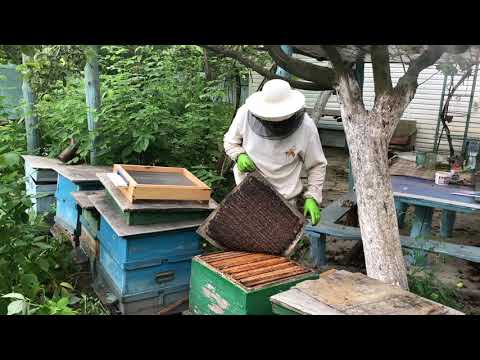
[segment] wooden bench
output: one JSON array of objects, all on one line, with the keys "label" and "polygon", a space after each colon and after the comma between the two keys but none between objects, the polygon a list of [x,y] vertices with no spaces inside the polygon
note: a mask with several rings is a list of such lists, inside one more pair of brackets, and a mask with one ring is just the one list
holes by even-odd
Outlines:
[{"label": "wooden bench", "polygon": [[[316,226],[306,226],[305,233],[309,236],[311,243],[310,255],[314,266],[324,265],[326,263],[325,250],[325,243],[327,235],[346,240],[361,240],[361,235],[360,228],[338,224],[338,222],[356,203],[356,197],[354,192],[348,192],[322,210],[322,215],[320,223]],[[480,264],[480,247],[461,245],[427,239],[419,240],[406,236],[401,235],[400,240],[403,248],[416,249],[455,257]],[[348,203],[348,207],[343,205]]]}]

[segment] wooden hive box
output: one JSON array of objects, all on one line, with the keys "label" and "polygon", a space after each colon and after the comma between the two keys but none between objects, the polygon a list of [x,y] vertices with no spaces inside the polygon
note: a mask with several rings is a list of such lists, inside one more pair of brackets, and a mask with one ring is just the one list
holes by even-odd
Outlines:
[{"label": "wooden hive box", "polygon": [[210,201],[211,189],[187,170],[183,168],[131,165],[115,164],[113,170],[115,174],[121,177],[126,185],[118,187],[131,203],[141,200],[167,200]]},{"label": "wooden hive box", "polygon": [[304,216],[281,195],[275,189],[263,176],[256,172],[250,174],[231,192],[225,198],[200,227],[198,231],[200,235],[216,247],[225,250],[260,252],[278,255],[289,256],[298,242],[302,238],[305,222]]},{"label": "wooden hive box", "polygon": [[104,305],[124,315],[167,315],[180,313],[188,309],[188,296],[189,288],[188,284],[176,287],[169,287],[154,291],[148,291],[131,295],[122,295],[117,292],[107,274],[100,264],[97,267],[98,271],[93,284],[93,288],[98,297]]},{"label": "wooden hive box", "polygon": [[60,160],[54,159],[38,156],[26,155],[22,155],[23,160],[24,158],[25,175],[30,178],[36,183],[57,183],[57,173],[55,170],[56,166],[64,164]]},{"label": "wooden hive box", "polygon": [[97,174],[100,181],[105,188],[108,200],[115,209],[116,213],[120,215],[127,225],[146,225],[178,222],[176,221],[195,220],[202,221],[219,205],[212,199],[207,203],[199,201],[177,201],[173,200],[153,201],[138,201],[134,203],[130,203],[118,187],[111,180],[108,173]]},{"label": "wooden hive box", "polygon": [[93,191],[84,191],[72,192],[72,196],[76,202],[77,206],[80,210],[80,217],[81,229],[79,239],[79,245],[91,261],[97,259],[99,255],[99,243],[96,237],[99,227],[100,215],[88,197],[92,195],[100,195],[104,193],[103,189]]},{"label": "wooden hive box", "polygon": [[192,272],[190,285],[189,306],[192,313],[200,315],[264,315],[273,314],[269,298],[273,295],[286,290],[297,283],[309,279],[316,279],[318,275],[307,269],[283,257],[265,254],[230,251],[195,257],[192,261]]},{"label": "wooden hive box", "polygon": [[55,222],[60,225],[73,234],[79,235],[80,231],[80,211],[72,194],[73,192],[82,191],[102,190],[103,188],[99,180],[96,176],[96,172],[103,172],[108,171],[109,167],[98,166],[78,165],[72,166],[62,165],[56,167],[58,174],[58,178],[57,189],[55,194],[56,202],[56,209]]},{"label": "wooden hive box", "polygon": [[273,312],[280,315],[462,315],[461,312],[437,303],[396,287],[368,277],[364,274],[332,269],[320,275],[319,279],[300,282],[287,291],[279,293],[271,297]]},{"label": "wooden hive box", "polygon": [[99,265],[107,276],[112,289],[120,296],[130,296],[175,287],[188,286],[190,280],[191,258],[201,253],[202,249],[200,236],[195,232],[200,222],[196,220],[150,225],[136,225],[128,226],[116,212],[108,200],[105,194],[89,196],[90,200],[101,215],[100,226],[97,236],[100,243],[100,250]]}]

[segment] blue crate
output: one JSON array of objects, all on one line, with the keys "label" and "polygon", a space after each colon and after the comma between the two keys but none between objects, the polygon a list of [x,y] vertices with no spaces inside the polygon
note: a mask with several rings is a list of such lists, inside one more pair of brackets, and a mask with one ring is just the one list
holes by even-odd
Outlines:
[{"label": "blue crate", "polygon": [[116,290],[112,280],[101,264],[97,263],[95,266],[96,270],[96,275],[93,287],[102,302],[109,304],[116,303],[120,311],[123,315],[156,315],[161,310],[168,306],[181,300],[185,299],[188,300],[173,309],[168,313],[179,313],[188,309],[188,304],[189,284],[180,286],[170,286],[158,290],[142,292],[123,296]]},{"label": "blue crate", "polygon": [[80,225],[80,214],[76,202],[71,193],[76,191],[99,190],[103,189],[103,187],[99,181],[89,182],[75,183],[69,180],[65,177],[59,174],[58,175],[58,180],[55,194],[56,202],[56,214],[55,218],[59,220],[60,223],[70,231],[75,231],[79,229]]},{"label": "blue crate", "polygon": [[150,261],[161,258],[176,257],[196,253],[200,253],[202,249],[201,238],[196,232],[196,226],[190,228],[143,234],[122,237],[118,235],[106,220],[104,216],[100,217],[100,227],[97,236],[101,244],[111,255],[116,262],[120,264],[142,261]]},{"label": "blue crate", "polygon": [[198,255],[201,251],[196,251],[176,257],[167,257],[155,260],[131,262],[121,264],[116,261],[105,247],[100,242],[100,252],[99,263],[112,281],[112,285],[115,291],[121,296],[132,295],[138,293],[144,293],[150,291],[156,291],[167,288],[183,286],[188,285],[190,281],[191,263],[192,257]]}]

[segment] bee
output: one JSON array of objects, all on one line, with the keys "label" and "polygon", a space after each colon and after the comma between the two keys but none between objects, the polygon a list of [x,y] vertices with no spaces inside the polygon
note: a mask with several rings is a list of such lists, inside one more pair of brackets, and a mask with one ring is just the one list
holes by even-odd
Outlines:
[{"label": "bee", "polygon": [[296,154],[295,150],[295,146],[291,148],[286,151],[285,153],[288,159],[289,155],[290,156],[293,158],[295,158]]}]

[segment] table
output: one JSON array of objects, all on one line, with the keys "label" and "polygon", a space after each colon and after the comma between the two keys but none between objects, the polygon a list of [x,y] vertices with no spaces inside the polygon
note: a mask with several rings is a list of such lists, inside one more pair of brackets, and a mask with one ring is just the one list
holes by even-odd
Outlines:
[{"label": "table", "polygon": [[440,233],[441,237],[451,237],[456,214],[456,212],[471,213],[475,213],[480,212],[480,203],[476,202],[473,197],[468,197],[457,195],[451,195],[455,192],[468,191],[472,191],[474,187],[451,185],[445,186],[437,185],[432,181],[419,178],[404,176],[392,176],[392,184],[397,212],[399,227],[404,226],[404,219],[406,211],[409,205],[415,205],[415,215],[410,235],[411,238],[416,238],[420,236],[429,236],[431,233],[431,226],[433,209],[443,209]]}]

